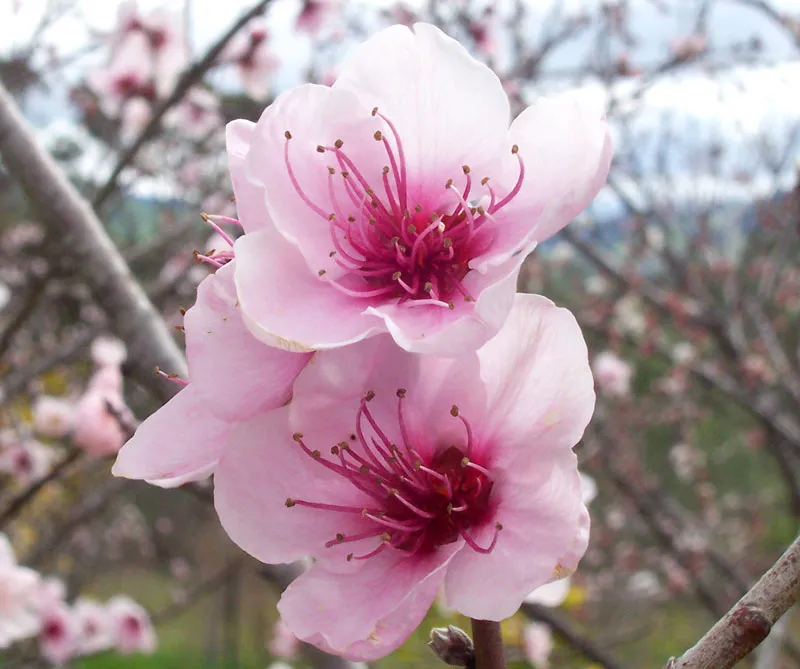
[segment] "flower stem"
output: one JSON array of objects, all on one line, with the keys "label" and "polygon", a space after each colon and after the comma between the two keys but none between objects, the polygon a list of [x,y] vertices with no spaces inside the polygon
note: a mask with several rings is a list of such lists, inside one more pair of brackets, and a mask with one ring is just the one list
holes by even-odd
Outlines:
[{"label": "flower stem", "polygon": [[471,619],[472,633],[476,660],[475,669],[506,669],[502,636],[499,622]]}]

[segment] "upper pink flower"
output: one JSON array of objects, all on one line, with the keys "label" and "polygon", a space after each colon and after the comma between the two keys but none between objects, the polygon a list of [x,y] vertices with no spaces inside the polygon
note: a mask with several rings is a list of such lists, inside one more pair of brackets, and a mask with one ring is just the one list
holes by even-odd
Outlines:
[{"label": "upper pink flower", "polygon": [[245,158],[230,167],[234,178],[251,183],[252,206],[273,220],[276,228],[246,235],[237,242],[237,291],[250,329],[266,342],[296,350],[335,348],[387,330],[406,351],[455,355],[477,349],[500,329],[511,308],[519,266],[535,244],[557,232],[588,204],[605,181],[613,149],[601,110],[564,95],[538,101],[509,125],[509,103],[499,78],[484,65],[473,59],[462,46],[429,24],[415,24],[413,31],[403,26],[388,27],[355,49],[333,86],[305,85],[280,95],[255,125],[236,121],[237,147],[246,144]]},{"label": "upper pink flower", "polygon": [[457,359],[408,354],[385,335],[337,350],[323,351],[298,375],[292,404],[237,426],[215,472],[216,506],[225,530],[246,550],[266,563],[286,563],[310,554],[315,564],[285,591],[278,608],[293,633],[303,640],[353,660],[371,660],[385,655],[400,645],[420,622],[444,582],[446,602],[466,616],[497,621],[513,614],[530,590],[562,575],[576,564],[575,545],[582,544],[584,508],[574,447],[593,412],[594,396],[585,343],[573,316],[540,296],[519,295],[501,333],[477,351]]}]

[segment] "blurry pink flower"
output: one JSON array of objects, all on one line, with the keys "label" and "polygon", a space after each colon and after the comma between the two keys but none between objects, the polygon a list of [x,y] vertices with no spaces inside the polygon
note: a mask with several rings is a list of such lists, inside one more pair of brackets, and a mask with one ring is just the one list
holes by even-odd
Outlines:
[{"label": "blurry pink flower", "polygon": [[84,394],[77,402],[72,442],[90,455],[100,457],[116,454],[126,439],[135,421],[122,396],[122,373],[118,367],[104,366],[95,371]]},{"label": "blurry pink flower", "polygon": [[276,229],[258,230],[237,240],[236,290],[249,327],[264,342],[293,350],[314,350],[338,347],[387,330],[405,350],[453,355],[475,350],[498,331],[511,309],[519,267],[536,243],[553,235],[585,208],[605,181],[613,149],[601,109],[584,104],[570,94],[542,100],[522,113],[509,128],[509,102],[496,75],[432,25],[416,24],[413,31],[399,25],[383,30],[353,51],[332,88],[309,84],[284,93],[262,115],[257,124],[236,120],[228,128],[229,145],[237,149],[230,168],[235,181],[249,182],[252,209],[273,220]]},{"label": "blurry pink flower", "polygon": [[126,596],[117,596],[108,601],[107,605],[108,611],[113,621],[116,634],[116,647],[119,652],[124,654],[141,653],[150,654],[155,651],[157,643],[156,635],[148,612],[140,605]]},{"label": "blurry pink flower", "polygon": [[127,357],[127,351],[124,343],[117,338],[105,336],[101,336],[96,338],[92,343],[90,352],[93,363],[99,367],[108,366],[120,367]]},{"label": "blurry pink flower", "polygon": [[295,23],[295,29],[306,32],[312,35],[316,35],[327,21],[340,10],[339,4],[338,0],[302,0],[302,6]]},{"label": "blurry pink flower", "polygon": [[74,422],[75,408],[72,402],[63,398],[43,395],[37,398],[33,405],[33,429],[39,435],[46,438],[56,439],[66,436],[71,430]]},{"label": "blurry pink flower", "polygon": [[282,619],[278,619],[273,629],[273,636],[268,646],[268,650],[273,656],[285,659],[291,659],[295,658],[298,652],[300,641],[291,631],[286,623]]},{"label": "blurry pink flower", "polygon": [[159,9],[146,14],[140,13],[136,1],[129,1],[121,4],[118,9],[118,19],[117,30],[111,35],[112,51],[114,55],[132,38],[138,38],[146,43],[147,49],[142,52],[142,57],[153,64],[156,88],[160,96],[166,96],[171,92],[181,72],[187,65],[189,56],[184,35],[182,18],[180,14]]},{"label": "blurry pink flower", "polygon": [[27,485],[42,478],[50,471],[55,454],[52,449],[32,439],[28,439],[13,444],[0,451],[0,471],[8,473],[22,485]]},{"label": "blurry pink flower", "polygon": [[108,608],[99,602],[86,598],[78,598],[73,607],[73,613],[78,625],[79,634],[78,651],[79,655],[89,655],[107,650],[115,645],[116,640],[114,623]]},{"label": "blurry pink flower", "polygon": [[[185,315],[184,324],[190,383],[162,408],[143,422],[133,437],[120,452],[113,470],[114,475],[147,480],[161,486],[173,486],[207,477],[213,470],[224,449],[231,423],[283,405],[291,396],[292,385],[297,375],[310,359],[310,354],[289,353],[263,344],[254,338],[244,325],[233,283],[235,261],[231,261],[201,282],[196,303]],[[248,219],[247,204],[237,199],[241,217]]]},{"label": "blurry pink flower", "polygon": [[199,88],[193,88],[187,94],[175,110],[168,117],[168,121],[188,136],[197,139],[204,139],[213,131],[222,127],[222,118],[219,112],[219,99],[207,89]]},{"label": "blurry pink flower", "polygon": [[513,615],[528,592],[578,563],[576,543],[583,543],[580,479],[573,450],[593,411],[594,397],[585,344],[572,314],[537,295],[517,295],[514,308],[501,332],[480,350],[457,359],[410,355],[384,335],[345,348],[322,352],[298,375],[292,404],[237,426],[215,472],[215,503],[224,528],[239,545],[265,563],[284,563],[310,555],[315,564],[286,589],[278,606],[282,617],[298,638],[350,659],[366,661],[382,657],[400,645],[419,624],[444,583],[447,603],[466,616],[497,621]]},{"label": "blurry pink flower", "polygon": [[694,60],[708,49],[708,44],[705,35],[695,33],[672,41],[670,48],[675,59],[682,62],[688,62]]},{"label": "blurry pink flower", "polygon": [[80,636],[80,626],[67,605],[62,602],[58,602],[43,612],[40,619],[39,644],[41,655],[52,664],[56,666],[63,666],[77,653]]},{"label": "blurry pink flower", "polygon": [[120,123],[120,134],[122,141],[127,143],[132,141],[139,136],[150,120],[152,116],[152,106],[147,100],[141,97],[136,97],[126,102],[122,109]]},{"label": "blurry pink flower", "polygon": [[231,41],[226,51],[228,59],[235,65],[243,87],[248,96],[259,101],[268,95],[270,88],[270,76],[278,65],[278,59],[270,52],[268,40],[269,34],[267,29],[261,22],[254,22]]},{"label": "blurry pink flower", "polygon": [[37,586],[32,602],[32,608],[41,615],[63,603],[66,598],[66,585],[59,577],[47,577],[40,580]]},{"label": "blurry pink flower", "polygon": [[630,387],[633,370],[632,366],[610,351],[604,351],[596,356],[593,365],[593,369],[598,388],[606,394],[614,396],[625,396],[630,394]]},{"label": "blurry pink flower", "polygon": [[540,623],[531,622],[525,625],[523,632],[523,642],[525,657],[536,669],[547,669],[549,666],[549,659],[553,646],[552,635],[548,626]]},{"label": "blurry pink flower", "polygon": [[32,570],[18,565],[11,545],[6,536],[0,533],[0,649],[6,648],[15,642],[35,636],[39,629],[39,621],[33,610],[32,604],[36,596],[39,579],[38,573]]},{"label": "blurry pink flower", "polygon": [[154,72],[152,64],[147,55],[149,46],[145,37],[141,35],[130,35],[120,46],[107,66],[89,74],[88,81],[90,88],[97,94],[104,113],[114,118],[121,114],[126,103],[135,98],[142,98],[150,103],[156,99],[156,91],[153,81]]}]

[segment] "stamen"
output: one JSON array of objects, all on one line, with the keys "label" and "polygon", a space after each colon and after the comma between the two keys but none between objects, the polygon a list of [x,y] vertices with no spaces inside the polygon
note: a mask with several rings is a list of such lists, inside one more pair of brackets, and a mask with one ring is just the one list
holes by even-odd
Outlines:
[{"label": "stamen", "polygon": [[483,554],[487,554],[491,553],[495,546],[500,532],[503,528],[501,524],[497,523],[495,525],[495,532],[489,547],[484,548],[477,544],[473,538],[462,528],[458,527],[459,534],[463,537],[466,543],[475,551]]}]

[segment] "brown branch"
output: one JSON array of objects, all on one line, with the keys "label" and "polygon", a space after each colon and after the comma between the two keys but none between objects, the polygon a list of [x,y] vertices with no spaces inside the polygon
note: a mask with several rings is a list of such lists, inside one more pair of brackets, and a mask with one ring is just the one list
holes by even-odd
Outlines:
[{"label": "brown branch", "polygon": [[19,182],[40,218],[60,240],[61,250],[82,273],[97,303],[106,312],[112,328],[125,342],[145,385],[162,400],[168,400],[175,392],[175,385],[159,378],[153,372],[158,367],[183,375],[185,371],[185,362],[166,325],[137,282],[91,208],[67,179],[50,155],[39,146],[16,105],[4,87],[0,86],[0,153],[10,174]]},{"label": "brown branch", "polygon": [[800,595],[800,537],[794,542],[772,567],[700,641],[678,658],[673,658],[665,665],[665,669],[728,669],[750,653],[766,638],[774,624],[797,600]]},{"label": "brown branch", "polygon": [[505,669],[506,667],[503,641],[499,622],[471,619],[472,635],[475,651],[475,669]]},{"label": "brown branch", "polygon": [[170,109],[180,102],[192,86],[198,83],[208,71],[212,68],[230,40],[251,20],[264,12],[271,0],[262,0],[242,15],[216,43],[211,46],[204,56],[183,73],[172,92],[154,111],[151,119],[130,147],[122,154],[108,179],[95,196],[92,203],[95,209],[99,209],[116,190],[118,178],[127,166],[130,165],[139,152],[158,132],[164,117]]}]

